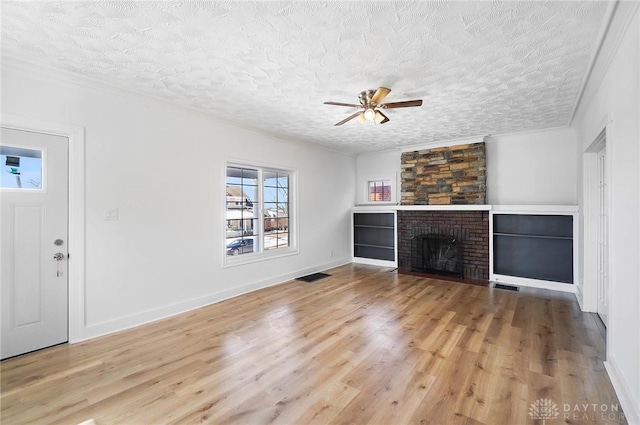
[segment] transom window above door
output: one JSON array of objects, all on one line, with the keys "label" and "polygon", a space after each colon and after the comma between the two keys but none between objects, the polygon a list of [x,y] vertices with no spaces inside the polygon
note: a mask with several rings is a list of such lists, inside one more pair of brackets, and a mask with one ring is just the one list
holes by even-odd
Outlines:
[{"label": "transom window above door", "polygon": [[0,176],[0,188],[4,189],[27,190],[39,190],[43,189],[43,151],[9,146],[0,146],[0,165],[1,169]]}]

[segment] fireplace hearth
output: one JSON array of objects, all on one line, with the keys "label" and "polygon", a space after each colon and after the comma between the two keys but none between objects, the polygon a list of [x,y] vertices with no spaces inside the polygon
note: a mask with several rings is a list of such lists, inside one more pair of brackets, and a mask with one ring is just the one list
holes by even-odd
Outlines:
[{"label": "fireplace hearth", "polygon": [[460,245],[456,237],[439,234],[423,234],[412,238],[411,272],[417,272],[428,273],[463,278],[463,271]]}]

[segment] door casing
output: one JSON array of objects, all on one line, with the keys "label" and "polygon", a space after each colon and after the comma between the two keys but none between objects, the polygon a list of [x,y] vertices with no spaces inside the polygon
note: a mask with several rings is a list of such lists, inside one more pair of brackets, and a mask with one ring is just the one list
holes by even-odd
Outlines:
[{"label": "door casing", "polygon": [[606,149],[606,138],[603,145],[597,153],[598,167],[598,186],[599,190],[598,203],[599,210],[598,227],[598,249],[597,308],[597,312],[604,324],[608,327],[608,300],[609,278],[608,274],[609,264],[609,257],[608,218],[609,204],[608,191],[608,172],[609,164],[607,160]]},{"label": "door casing", "polygon": [[[599,196],[598,168],[598,153],[606,142],[607,154],[607,163],[611,164],[615,153],[614,146],[615,146],[612,116],[609,112],[602,121],[601,125],[597,127],[599,132],[593,137],[592,141],[584,151],[583,156],[583,212],[584,236],[583,274],[581,307],[583,311],[597,313],[598,305],[597,265],[598,259],[597,245],[598,240]],[[605,168],[606,174],[605,178],[608,185],[607,209],[611,214],[611,199],[613,188],[613,182],[611,170],[611,165]],[[615,292],[610,278],[607,290],[608,306],[614,305]],[[607,357],[609,344],[615,331],[610,319],[606,335],[607,343]],[[607,254],[609,271],[614,269],[615,258]],[[612,229],[613,221],[611,215],[609,215],[609,229]],[[609,251],[611,246],[611,234],[609,234],[608,240]],[[608,313],[609,319],[611,315],[610,307]]]},{"label": "door casing", "polygon": [[85,334],[85,242],[85,134],[84,127],[39,120],[24,116],[2,113],[0,125],[12,129],[37,132],[67,137],[69,141],[68,205],[69,222],[68,233],[68,294],[69,343],[74,343],[86,339]]}]

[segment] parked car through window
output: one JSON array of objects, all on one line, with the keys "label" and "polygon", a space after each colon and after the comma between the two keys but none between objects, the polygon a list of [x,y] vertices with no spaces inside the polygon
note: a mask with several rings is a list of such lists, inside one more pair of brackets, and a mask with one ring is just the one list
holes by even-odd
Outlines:
[{"label": "parked car through window", "polygon": [[253,244],[253,239],[239,239],[231,242],[227,245],[227,255],[238,255],[242,253],[248,253],[254,251]]}]

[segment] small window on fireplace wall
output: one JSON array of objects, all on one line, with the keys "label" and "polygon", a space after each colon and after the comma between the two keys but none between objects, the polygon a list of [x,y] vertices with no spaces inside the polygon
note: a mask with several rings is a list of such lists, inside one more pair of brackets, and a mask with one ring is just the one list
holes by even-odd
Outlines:
[{"label": "small window on fireplace wall", "polygon": [[392,188],[391,184],[391,180],[369,180],[368,183],[368,202],[392,202],[392,194],[391,192]]}]

